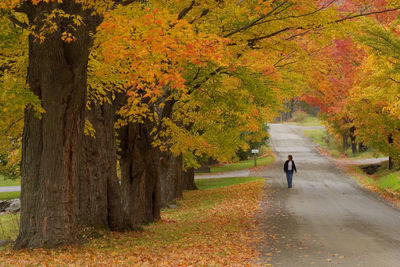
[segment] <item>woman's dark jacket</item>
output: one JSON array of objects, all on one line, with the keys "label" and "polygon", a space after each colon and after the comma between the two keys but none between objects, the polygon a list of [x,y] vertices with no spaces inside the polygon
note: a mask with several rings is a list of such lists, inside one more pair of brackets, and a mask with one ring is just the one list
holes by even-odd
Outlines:
[{"label": "woman's dark jacket", "polygon": [[[289,160],[287,160],[284,165],[284,172],[286,173],[288,170],[288,166]],[[298,172],[297,171],[296,166],[293,160],[292,161],[292,171]]]}]

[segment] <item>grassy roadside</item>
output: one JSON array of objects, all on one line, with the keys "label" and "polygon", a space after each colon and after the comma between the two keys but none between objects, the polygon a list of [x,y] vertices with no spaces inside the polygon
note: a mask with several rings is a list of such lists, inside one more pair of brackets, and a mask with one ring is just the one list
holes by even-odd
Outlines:
[{"label": "grassy roadside", "polygon": [[338,150],[336,142],[333,137],[331,137],[328,133],[326,129],[314,129],[312,130],[305,130],[304,133],[308,138],[312,139],[313,142],[329,152],[329,154],[333,156],[333,157],[337,157],[341,156],[339,151]]},{"label": "grassy roadside", "polygon": [[367,189],[374,192],[380,194],[383,198],[396,205],[400,208],[400,171],[398,167],[394,168],[394,170],[388,170],[387,163],[381,165],[374,174],[370,175],[366,174],[362,169],[362,166],[353,166],[347,168],[347,172],[354,178],[363,186]]},{"label": "grassy roadside", "polygon": [[19,179],[17,180],[5,179],[4,176],[0,175],[0,187],[9,186],[16,186],[20,185],[20,181]]},{"label": "grassy roadside", "polygon": [[[0,187],[13,186],[18,186],[20,185],[20,181],[19,179],[17,180],[5,179],[1,174],[0,176]],[[0,192],[0,201],[2,200],[6,200],[18,198],[20,197],[20,192]],[[0,230],[1,232],[1,228]]]},{"label": "grassy roadside", "polygon": [[249,177],[238,177],[236,178],[230,178],[210,179],[199,179],[195,181],[195,182],[197,186],[200,190],[209,190],[214,189],[221,188],[233,185],[238,184],[249,182],[257,181],[261,182],[265,180],[263,178]]},{"label": "grassy roadside", "polygon": [[91,240],[86,244],[51,250],[39,249],[35,250],[13,251],[10,246],[0,250],[0,266],[34,266],[38,265],[55,266],[196,266],[254,266],[259,254],[254,245],[261,241],[263,236],[257,232],[257,224],[255,216],[260,210],[260,204],[264,182],[249,178],[243,179],[241,184],[235,184],[239,179],[224,178],[225,184],[230,186],[215,189],[213,182],[202,181],[202,190],[184,192],[184,198],[178,202],[178,209],[167,209],[162,212],[162,220],[144,227],[144,231],[138,232],[115,233],[103,232],[101,238]]},{"label": "grassy roadside", "polygon": [[320,149],[327,154],[333,157],[338,158],[364,159],[369,158],[379,157],[383,157],[384,155],[377,153],[370,149],[367,151],[354,155],[349,147],[346,151],[341,151],[341,144],[338,144],[334,137],[329,134],[326,129],[314,129],[312,130],[305,130],[304,133],[307,137],[312,139],[315,144],[318,144]]},{"label": "grassy roadside", "polygon": [[291,120],[287,123],[292,124],[304,126],[322,126],[322,125],[319,119],[316,117],[311,116],[307,115],[308,116],[296,116]]},{"label": "grassy roadside", "polygon": [[13,199],[20,198],[20,192],[1,192],[0,195],[0,200],[8,200]]},{"label": "grassy roadside", "polygon": [[[231,164],[227,164],[222,166],[211,167],[211,173],[225,172],[229,171],[242,170],[252,168],[254,167],[254,159],[249,159],[251,160],[246,160]],[[267,165],[273,163],[275,159],[273,155],[268,155],[270,156],[265,156],[257,158],[257,165],[258,167]]]}]

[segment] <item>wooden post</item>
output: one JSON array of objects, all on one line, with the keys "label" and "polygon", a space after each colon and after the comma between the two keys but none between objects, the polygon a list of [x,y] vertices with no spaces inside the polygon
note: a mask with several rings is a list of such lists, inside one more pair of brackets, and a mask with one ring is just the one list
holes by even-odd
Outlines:
[{"label": "wooden post", "polygon": [[254,158],[254,167],[257,167],[257,156],[259,152],[259,150],[257,149],[252,149],[251,152],[253,154]]}]

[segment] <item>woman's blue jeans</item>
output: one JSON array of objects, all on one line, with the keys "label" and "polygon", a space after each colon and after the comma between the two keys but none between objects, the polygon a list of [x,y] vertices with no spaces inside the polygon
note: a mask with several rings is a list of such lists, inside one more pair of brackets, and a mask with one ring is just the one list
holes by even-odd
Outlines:
[{"label": "woman's blue jeans", "polygon": [[294,171],[289,171],[289,169],[286,173],[287,180],[288,186],[288,188],[292,188],[293,172]]}]

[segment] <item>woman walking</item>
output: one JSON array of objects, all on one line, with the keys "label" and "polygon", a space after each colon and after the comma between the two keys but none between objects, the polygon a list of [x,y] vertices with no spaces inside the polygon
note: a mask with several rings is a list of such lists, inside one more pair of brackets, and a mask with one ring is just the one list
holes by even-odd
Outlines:
[{"label": "woman walking", "polygon": [[297,174],[297,171],[295,163],[294,163],[292,155],[288,155],[288,160],[285,162],[284,167],[284,171],[286,174],[288,186],[288,188],[292,188],[293,173],[296,172]]}]

